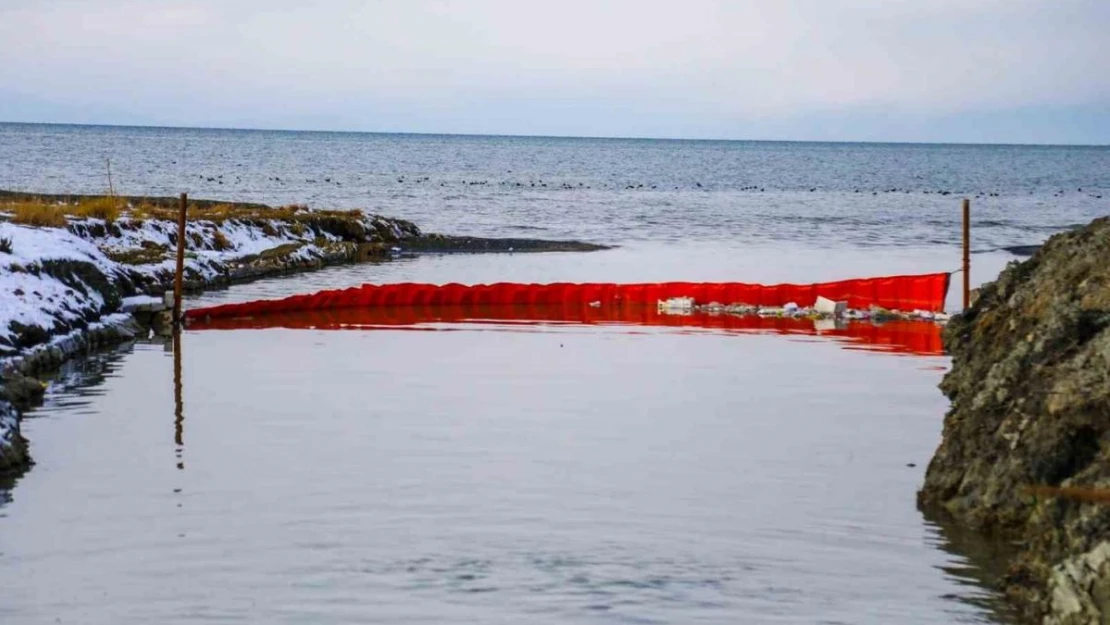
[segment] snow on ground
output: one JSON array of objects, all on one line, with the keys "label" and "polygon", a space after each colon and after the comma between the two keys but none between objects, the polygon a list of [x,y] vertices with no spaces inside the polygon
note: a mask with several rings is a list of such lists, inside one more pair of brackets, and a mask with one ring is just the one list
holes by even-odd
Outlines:
[{"label": "snow on ground", "polygon": [[[186,227],[186,236],[189,243],[189,255],[185,261],[188,274],[207,280],[219,278],[221,266],[231,261],[270,250],[283,245],[297,244],[303,246],[288,256],[288,260],[309,260],[321,257],[324,252],[316,244],[317,238],[330,242],[339,241],[340,237],[327,233],[316,233],[306,229],[299,235],[295,234],[287,223],[270,222],[263,228],[257,220],[251,221],[229,219],[221,222],[203,221],[189,222]],[[157,246],[167,250],[166,259],[156,262],[130,266],[130,270],[153,276],[175,271],[176,261],[172,254],[175,244],[177,224],[169,220],[126,220],[126,226],[93,238],[101,249],[108,252],[122,252],[146,246]],[[74,226],[82,231],[104,225],[103,221],[95,219],[73,220]]]},{"label": "snow on ground", "polygon": [[144,295],[129,296],[121,299],[121,309],[125,310],[131,308],[153,305],[155,305],[163,302],[164,298]]},{"label": "snow on ground", "polygon": [[114,271],[114,265],[96,245],[63,229],[32,227],[0,222],[0,239],[11,240],[12,253],[0,253],[0,269],[9,269],[13,264],[27,266],[45,260],[73,260],[91,262],[107,273]]},{"label": "snow on ground", "polygon": [[10,325],[14,321],[25,326],[37,326],[48,330],[53,328],[57,319],[73,322],[80,320],[90,311],[98,311],[104,304],[103,295],[89,288],[86,295],[45,274],[36,275],[29,273],[0,270],[0,290],[4,297],[0,300],[0,336],[9,339],[13,336]]},{"label": "snow on ground", "polygon": [[[12,323],[41,328],[53,334],[59,321],[67,325],[86,319],[94,319],[104,306],[105,297],[86,285],[75,289],[71,277],[69,286],[41,270],[44,260],[77,261],[90,263],[111,278],[128,274],[149,276],[154,284],[176,271],[174,254],[177,224],[167,220],[119,220],[111,228],[103,219],[70,219],[69,229],[32,227],[0,221],[0,240],[11,241],[11,253],[0,252],[0,343],[11,345],[16,336]],[[323,250],[316,244],[318,240],[337,241],[340,237],[285,223],[229,219],[218,224],[210,221],[195,221],[187,224],[188,255],[185,262],[187,275],[209,281],[218,279],[229,261],[257,254],[285,245],[295,244],[302,246],[288,253],[286,260],[311,260],[323,256]],[[121,265],[108,256],[144,249],[150,249],[157,260],[149,263]],[[369,227],[374,221],[368,217],[366,222]]]},{"label": "snow on ground", "polygon": [[[156,288],[165,284],[176,268],[175,255],[177,222],[163,219],[142,219],[126,216],[111,223],[95,218],[69,218],[68,228],[33,227],[11,224],[8,215],[0,212],[0,240],[11,243],[11,252],[0,251],[0,354],[15,352],[15,346],[46,340],[40,333],[25,329],[38,327],[50,334],[63,333],[97,319],[104,312],[105,301],[114,301],[115,294],[99,293],[83,282],[73,265],[43,265],[46,261],[75,261],[92,264],[103,275],[126,291]],[[186,223],[187,256],[185,262],[187,279],[211,282],[221,279],[234,262],[282,247],[280,262],[309,262],[326,257],[328,244],[344,240],[347,225],[340,224],[341,233],[327,232],[335,228],[335,216],[326,216],[322,222],[311,218],[287,221],[252,218],[215,221],[199,219]],[[374,215],[364,215],[358,219],[369,240],[379,240],[379,233],[389,232],[399,239],[421,235],[414,225]],[[12,323],[26,327],[12,329]]]},{"label": "snow on ground", "polygon": [[29,227],[0,222],[0,239],[11,241],[11,253],[0,252],[0,338],[10,341],[14,335],[10,325],[14,322],[24,325],[52,329],[58,319],[70,322],[79,320],[91,312],[98,311],[104,304],[103,296],[89,287],[82,293],[44,272],[39,271],[42,262],[52,260],[81,261],[91,263],[108,275],[114,275],[117,266],[92,244],[62,229]]},{"label": "snow on ground", "polygon": [[[315,237],[296,236],[283,224],[273,224],[266,230],[254,223],[230,219],[217,224],[210,221],[189,222],[186,227],[186,235],[190,242],[190,247],[197,247],[191,243],[198,238],[201,242],[201,249],[190,250],[217,260],[224,260],[251,254],[256,254],[283,244],[312,241]],[[120,228],[117,237],[114,233],[97,238],[97,243],[104,249],[119,250],[132,249],[151,244],[172,248],[178,225],[170,220],[128,220],[128,228]],[[74,222],[82,225],[91,226],[105,225],[100,220],[90,219]],[[217,231],[223,234],[223,245],[217,245],[216,238]],[[326,235],[327,240],[334,240],[334,236]]]}]

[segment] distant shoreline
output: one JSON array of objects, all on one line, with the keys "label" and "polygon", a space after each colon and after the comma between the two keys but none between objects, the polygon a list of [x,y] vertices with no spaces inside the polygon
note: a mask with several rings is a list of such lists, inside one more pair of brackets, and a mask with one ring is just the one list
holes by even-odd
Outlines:
[{"label": "distant shoreline", "polygon": [[748,139],[726,138],[659,137],[636,136],[569,135],[470,133],[422,132],[385,130],[346,130],[236,127],[212,126],[191,126],[96,123],[5,121],[0,119],[0,126],[57,127],[96,129],[164,130],[195,132],[224,132],[302,134],[331,134],[429,138],[556,140],[579,141],[626,142],[714,143],[723,144],[766,144],[864,146],[889,146],[930,148],[947,147],[980,148],[1019,147],[1029,148],[1101,150],[1110,149],[1110,144],[1010,143],[880,141],[858,140]]}]

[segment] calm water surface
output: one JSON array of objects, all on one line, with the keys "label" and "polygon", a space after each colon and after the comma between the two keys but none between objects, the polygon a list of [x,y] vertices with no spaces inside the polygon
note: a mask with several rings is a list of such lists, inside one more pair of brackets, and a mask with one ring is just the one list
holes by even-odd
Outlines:
[{"label": "calm water surface", "polygon": [[18,483],[12,502],[0,509],[0,617],[4,622],[161,623],[564,622],[940,623],[992,621],[991,594],[978,586],[976,567],[944,550],[945,537],[915,511],[914,494],[937,438],[945,401],[934,389],[947,359],[853,351],[826,339],[618,328],[452,326],[433,331],[283,331],[189,332],[183,338],[183,418],[175,420],[172,354],[160,345],[141,344],[119,352],[95,387],[60,391],[25,424],[39,464]]},{"label": "calm water surface", "polygon": [[[907,623],[1006,622],[986,584],[990,563],[967,537],[922,519],[913,498],[938,439],[947,403],[936,388],[949,360],[862,351],[831,339],[657,328],[459,324],[391,330],[187,332],[183,338],[180,404],[175,399],[173,355],[163,344],[143,342],[70,366],[24,425],[37,465],[15,484],[0,484],[0,623],[693,623]],[[1030,243],[1110,210],[1110,150],[1103,148],[873,145],[597,140],[60,127],[0,124],[0,187],[44,192],[103,191],[105,156],[123,192],[362,207],[415,220],[429,230],[499,236],[577,237],[621,246],[601,253],[408,258],[256,283],[195,297],[194,306],[377,282],[732,280],[798,282],[957,268],[958,196],[974,198],[974,284],[992,278],[1013,257],[997,248]]]}]

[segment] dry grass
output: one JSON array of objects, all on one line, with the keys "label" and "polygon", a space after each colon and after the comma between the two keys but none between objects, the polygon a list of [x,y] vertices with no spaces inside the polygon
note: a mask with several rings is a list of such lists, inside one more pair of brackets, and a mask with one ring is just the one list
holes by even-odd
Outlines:
[{"label": "dry grass", "polygon": [[160,262],[169,257],[169,249],[165,247],[141,247],[122,250],[106,250],[105,253],[108,258],[115,262],[130,265],[140,265]]},{"label": "dry grass", "polygon": [[122,208],[120,201],[116,198],[106,196],[79,202],[74,204],[63,204],[27,201],[0,203],[0,211],[13,213],[11,222],[34,226],[62,228],[67,226],[69,218],[95,218],[113,222],[121,216]]},{"label": "dry grass", "polygon": [[1,208],[12,213],[12,223],[41,227],[65,228],[67,224],[67,214],[64,206],[32,203],[11,203]]},{"label": "dry grass", "polygon": [[219,230],[215,230],[213,233],[213,247],[215,251],[225,251],[230,249],[233,247],[231,243],[223,232]]},{"label": "dry grass", "polygon": [[[363,213],[359,210],[309,210],[305,205],[290,205],[272,208],[265,208],[254,206],[245,206],[227,203],[208,206],[189,206],[189,220],[204,220],[219,223],[230,219],[249,220],[272,220],[288,222],[296,222],[313,220],[323,218],[362,219]],[[176,221],[179,209],[144,204],[130,208],[129,214],[134,218],[146,218]]]},{"label": "dry grass", "polygon": [[[11,222],[43,227],[66,227],[68,218],[97,218],[110,223],[124,217],[137,222],[149,219],[176,221],[178,217],[178,208],[145,203],[125,206],[123,198],[111,196],[84,197],[71,203],[61,203],[44,200],[28,199],[0,202],[0,212],[12,213]],[[290,230],[299,235],[305,232],[305,224],[317,223],[321,220],[361,220],[365,214],[360,210],[309,210],[305,205],[288,205],[274,208],[251,205],[224,203],[211,205],[190,205],[188,218],[192,221],[209,221],[218,224],[231,219],[261,221],[277,221],[289,224]],[[262,226],[266,234],[275,236],[280,233],[272,224],[266,224]]]},{"label": "dry grass", "polygon": [[93,218],[102,219],[110,223],[119,218],[122,211],[121,203],[118,198],[109,196],[82,202],[73,207],[73,215],[79,217]]}]

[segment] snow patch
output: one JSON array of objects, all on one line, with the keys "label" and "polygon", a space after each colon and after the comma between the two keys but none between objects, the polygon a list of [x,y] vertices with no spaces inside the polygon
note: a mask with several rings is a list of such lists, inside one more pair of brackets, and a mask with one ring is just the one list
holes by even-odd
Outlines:
[{"label": "snow patch", "polygon": [[30,265],[46,260],[66,260],[88,262],[93,264],[106,273],[113,273],[115,266],[96,245],[63,229],[32,227],[0,222],[0,238],[11,240],[12,253],[0,253],[0,269],[6,269],[14,265]]},{"label": "snow patch", "polygon": [[[177,222],[163,219],[137,219],[126,217],[111,223],[95,218],[70,218],[67,228],[29,227],[0,220],[0,238],[11,241],[11,253],[0,252],[0,349],[13,348],[17,336],[11,324],[40,328],[49,333],[62,330],[60,326],[78,326],[102,313],[106,297],[85,284],[75,284],[76,276],[62,276],[71,287],[42,270],[45,261],[73,261],[89,263],[114,282],[132,280],[135,285],[155,285],[164,283],[175,273]],[[186,274],[190,280],[217,282],[227,273],[229,264],[284,246],[292,247],[283,259],[295,262],[311,262],[326,257],[326,244],[342,241],[344,237],[327,232],[309,222],[297,223],[258,219],[229,219],[218,222],[199,220],[186,223]],[[388,232],[400,240],[421,234],[414,225],[374,215],[360,218],[360,223],[374,241],[378,233]],[[150,260],[155,262],[117,262],[112,258]],[[140,303],[128,300],[132,308]]]}]

